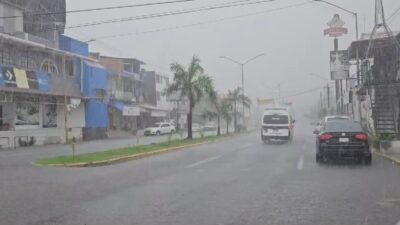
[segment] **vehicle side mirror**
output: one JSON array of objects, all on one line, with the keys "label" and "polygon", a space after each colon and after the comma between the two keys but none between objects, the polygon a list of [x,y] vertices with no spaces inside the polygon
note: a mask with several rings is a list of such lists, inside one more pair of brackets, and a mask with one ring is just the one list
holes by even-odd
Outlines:
[{"label": "vehicle side mirror", "polygon": [[292,123],[296,123],[296,120],[293,120]]},{"label": "vehicle side mirror", "polygon": [[319,134],[319,131],[318,130],[314,130],[313,133],[313,134],[317,134],[315,135]]}]

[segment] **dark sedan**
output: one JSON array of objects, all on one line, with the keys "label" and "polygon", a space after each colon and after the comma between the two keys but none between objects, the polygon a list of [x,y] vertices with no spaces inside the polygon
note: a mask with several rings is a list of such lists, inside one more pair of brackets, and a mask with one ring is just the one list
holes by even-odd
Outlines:
[{"label": "dark sedan", "polygon": [[344,159],[349,158],[358,160],[370,166],[372,157],[368,141],[368,134],[364,132],[362,128],[358,122],[352,121],[332,121],[330,122],[326,122],[322,128],[321,132],[317,136],[317,145],[316,160],[318,164],[325,161],[328,159]]}]

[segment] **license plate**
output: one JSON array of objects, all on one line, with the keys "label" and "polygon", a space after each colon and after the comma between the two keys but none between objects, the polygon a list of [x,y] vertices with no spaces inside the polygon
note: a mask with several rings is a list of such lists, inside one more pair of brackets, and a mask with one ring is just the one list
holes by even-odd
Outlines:
[{"label": "license plate", "polygon": [[349,138],[339,138],[339,142],[342,143],[348,143],[349,142]]}]

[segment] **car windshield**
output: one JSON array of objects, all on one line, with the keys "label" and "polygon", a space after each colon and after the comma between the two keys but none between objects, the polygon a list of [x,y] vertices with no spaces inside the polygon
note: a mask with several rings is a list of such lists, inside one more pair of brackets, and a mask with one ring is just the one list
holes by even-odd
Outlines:
[{"label": "car windshield", "polygon": [[286,115],[265,115],[263,119],[263,123],[266,124],[288,124],[289,121],[289,117]]},{"label": "car windshield", "polygon": [[324,131],[329,132],[362,132],[363,130],[360,124],[356,122],[348,121],[347,122],[341,121],[331,121],[333,122],[328,122],[325,124]]}]

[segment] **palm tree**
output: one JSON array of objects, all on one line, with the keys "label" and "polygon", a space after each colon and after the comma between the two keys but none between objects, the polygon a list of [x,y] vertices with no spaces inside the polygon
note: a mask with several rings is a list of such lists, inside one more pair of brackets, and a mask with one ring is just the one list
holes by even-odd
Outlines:
[{"label": "palm tree", "polygon": [[171,70],[174,74],[173,82],[166,90],[167,94],[171,94],[175,92],[179,92],[182,97],[186,97],[189,102],[189,111],[187,117],[188,139],[192,139],[192,115],[193,109],[196,104],[205,94],[210,95],[214,92],[214,87],[212,78],[209,76],[204,74],[204,70],[200,63],[200,59],[194,55],[188,67],[183,66],[178,63],[171,63]]},{"label": "palm tree", "polygon": [[246,96],[242,93],[242,89],[239,87],[231,91],[229,89],[228,94],[228,96],[229,102],[230,100],[233,105],[234,124],[235,132],[239,131],[238,130],[237,121],[238,116],[238,112],[237,107],[238,103],[242,103],[245,108],[249,108],[251,104],[251,102],[250,98]]},{"label": "palm tree", "polygon": [[229,100],[224,99],[226,100],[222,100],[221,103],[219,110],[220,116],[225,119],[226,123],[226,134],[229,134],[229,124],[232,120],[232,105]]}]

